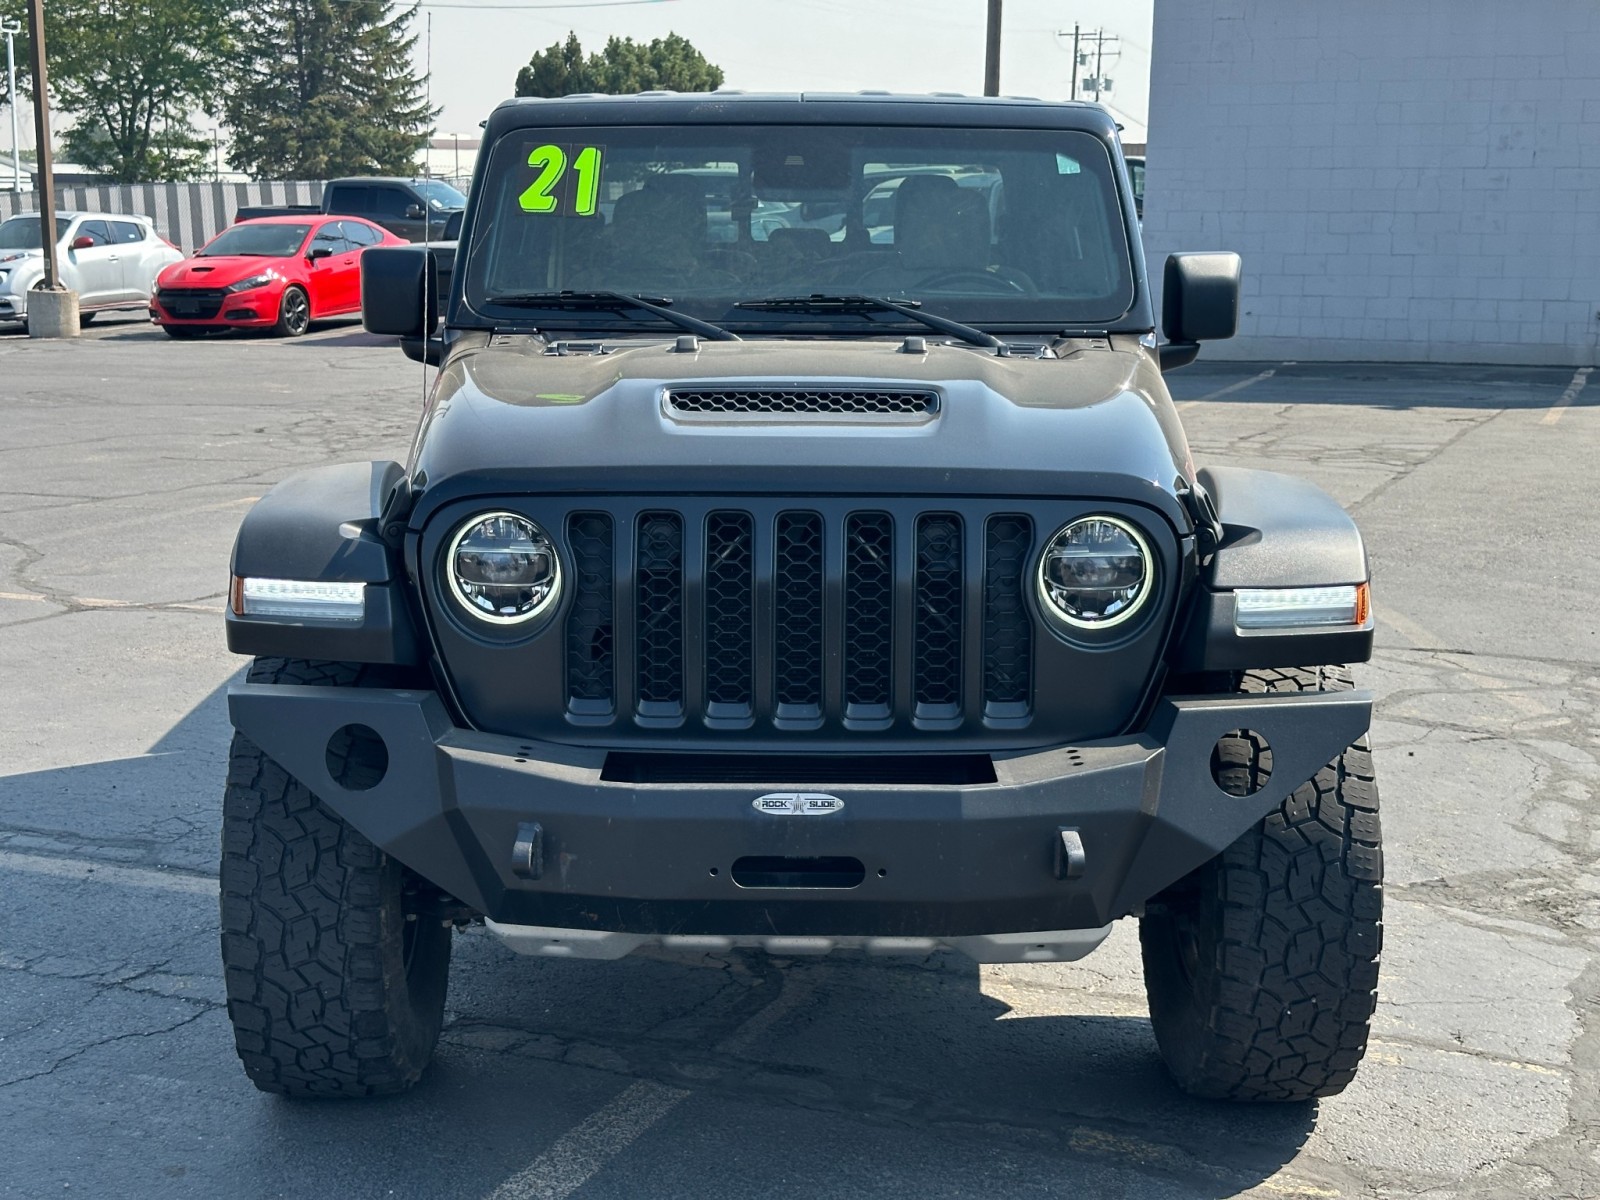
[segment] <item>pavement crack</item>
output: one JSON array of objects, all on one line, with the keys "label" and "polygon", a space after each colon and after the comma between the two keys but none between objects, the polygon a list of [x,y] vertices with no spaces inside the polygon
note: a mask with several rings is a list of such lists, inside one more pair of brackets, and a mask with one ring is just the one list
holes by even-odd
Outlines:
[{"label": "pavement crack", "polygon": [[66,1065],[94,1050],[119,1042],[166,1036],[202,1018],[221,1006],[205,1003],[198,1010],[158,1029],[126,1032],[95,1040],[77,1048],[58,1058],[46,1068],[6,1080],[0,1080],[0,1091],[9,1088],[52,1075]]}]

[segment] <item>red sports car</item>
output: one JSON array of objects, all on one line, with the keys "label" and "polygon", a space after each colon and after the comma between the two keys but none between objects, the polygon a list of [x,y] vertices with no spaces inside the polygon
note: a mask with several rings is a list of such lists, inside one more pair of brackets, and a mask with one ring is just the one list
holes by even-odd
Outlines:
[{"label": "red sports car", "polygon": [[368,245],[407,245],[407,241],[367,221],[351,217],[306,215],[261,218],[235,224],[207,243],[195,256],[169,266],[158,275],[150,307],[151,316],[171,337],[191,338],[216,329],[270,327],[278,336],[302,336],[314,320],[360,310],[359,255]]}]

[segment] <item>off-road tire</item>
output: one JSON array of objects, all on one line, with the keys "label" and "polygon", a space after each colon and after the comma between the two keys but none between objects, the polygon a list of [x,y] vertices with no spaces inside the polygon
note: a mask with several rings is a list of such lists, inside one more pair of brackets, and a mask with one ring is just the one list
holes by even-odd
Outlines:
[{"label": "off-road tire", "polygon": [[[361,1097],[402,1091],[417,1081],[430,1060],[442,1026],[453,931],[416,899],[419,880],[338,817],[241,734],[234,735],[224,800],[221,876],[221,944],[229,1012],[240,1058],[252,1082],[263,1091],[299,1096]],[[356,664],[266,658],[256,660],[249,673],[250,682],[340,686],[403,686],[390,670]],[[352,744],[347,771],[362,771],[362,747]]]},{"label": "off-road tire", "polygon": [[[1365,737],[1343,752],[1235,843],[1151,903],[1139,929],[1153,1032],[1168,1069],[1180,1087],[1199,1098],[1294,1102],[1340,1093],[1351,1081],[1365,1050],[1376,997],[1382,930],[1382,860],[1377,788]],[[1248,795],[1271,773],[1271,751],[1257,737],[1229,735],[1217,750],[1218,781],[1229,794]],[[1247,693],[1349,689],[1351,681],[1344,667],[1247,671],[1238,689]]]},{"label": "off-road tire", "polygon": [[309,297],[305,290],[294,284],[286,287],[280,299],[280,309],[278,318],[271,331],[274,335],[280,337],[299,337],[308,332],[311,319]]}]

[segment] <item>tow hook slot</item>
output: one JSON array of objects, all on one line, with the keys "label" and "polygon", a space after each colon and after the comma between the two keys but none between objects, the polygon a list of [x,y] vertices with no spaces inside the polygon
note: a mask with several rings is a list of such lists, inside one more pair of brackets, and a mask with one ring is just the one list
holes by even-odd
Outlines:
[{"label": "tow hook slot", "polygon": [[865,867],[858,858],[834,856],[809,857],[747,856],[735,860],[731,870],[733,882],[741,888],[774,888],[847,889],[857,887],[865,878]]}]

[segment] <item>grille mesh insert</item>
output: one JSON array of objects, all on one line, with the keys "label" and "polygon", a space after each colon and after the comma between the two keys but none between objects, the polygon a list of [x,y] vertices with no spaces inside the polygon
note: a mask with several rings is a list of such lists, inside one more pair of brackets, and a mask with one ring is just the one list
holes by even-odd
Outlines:
[{"label": "grille mesh insert", "polygon": [[567,666],[569,706],[609,711],[614,701],[614,612],[613,519],[605,513],[574,513],[568,517],[568,543],[575,565],[574,599],[567,626]]},{"label": "grille mesh insert", "polygon": [[636,573],[636,649],[638,696],[642,704],[681,706],[683,699],[683,532],[681,517],[675,513],[643,513],[639,519]]},{"label": "grille mesh insert", "polygon": [[963,604],[962,529],[960,518],[953,514],[931,514],[920,517],[917,524],[916,570],[915,698],[918,706],[944,710],[940,715],[949,716],[959,714],[961,694],[961,649]]},{"label": "grille mesh insert", "polygon": [[1025,714],[1031,699],[1032,628],[1025,600],[1026,566],[1033,538],[1032,521],[1026,516],[1009,514],[992,516],[987,523],[986,565],[984,604],[984,695],[988,706],[1007,706]]},{"label": "grille mesh insert", "polygon": [[785,512],[778,516],[776,535],[776,560],[774,580],[776,617],[774,659],[777,702],[782,705],[800,707],[819,712],[822,701],[823,611],[823,526],[820,514],[807,512]]},{"label": "grille mesh insert", "polygon": [[714,512],[707,522],[705,623],[706,635],[706,693],[710,704],[738,706],[748,712],[753,700],[753,557],[751,516],[740,512]]},{"label": "grille mesh insert", "polygon": [[893,523],[888,513],[854,513],[847,518],[845,536],[845,698],[847,705],[887,710],[891,699],[893,619]]}]

